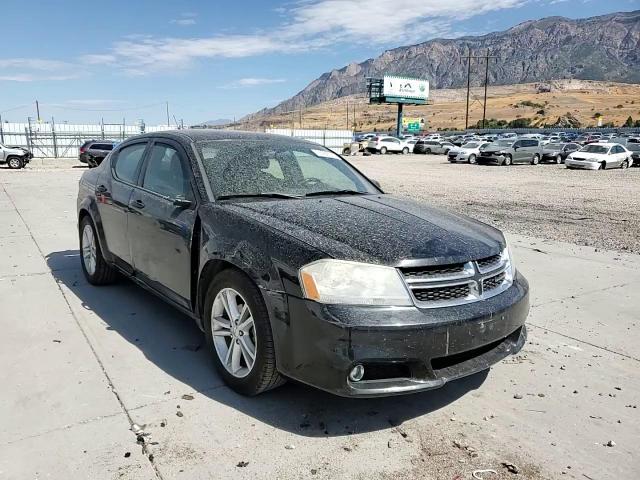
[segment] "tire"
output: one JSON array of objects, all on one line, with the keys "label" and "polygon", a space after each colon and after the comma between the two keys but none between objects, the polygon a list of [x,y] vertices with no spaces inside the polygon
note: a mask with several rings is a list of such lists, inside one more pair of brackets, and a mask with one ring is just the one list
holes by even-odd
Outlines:
[{"label": "tire", "polygon": [[[247,276],[237,270],[224,270],[215,277],[209,286],[205,298],[204,315],[205,337],[216,369],[227,385],[241,395],[253,396],[284,384],[286,380],[276,369],[275,351],[269,318],[266,306],[259,290]],[[252,323],[250,332],[245,333],[236,322],[233,327],[224,328],[223,323],[231,325],[225,304],[229,305],[229,297],[235,298],[236,312],[242,309],[241,304],[249,308],[245,318],[250,315]],[[253,363],[249,369],[248,357],[240,342],[243,337],[253,343],[254,351]],[[237,374],[232,373],[233,367],[233,358],[238,350]],[[216,322],[215,330],[212,314],[218,312],[221,322]],[[229,335],[216,334],[214,338],[214,331],[219,332],[229,331]],[[230,359],[227,367],[221,355]],[[242,319],[235,317],[238,323]],[[226,298],[226,304],[221,298]],[[235,333],[230,333],[233,328]]]},{"label": "tire", "polygon": [[404,147],[402,151],[402,154],[406,154],[405,155],[409,153],[409,149],[408,147]]},{"label": "tire", "polygon": [[[93,223],[88,215],[81,220],[79,230],[80,258],[83,272],[88,282],[93,285],[107,285],[112,283],[117,279],[118,273],[112,266],[107,263],[103,256]],[[90,241],[94,242],[92,249]],[[88,260],[91,256],[93,260]]]},{"label": "tire", "polygon": [[428,148],[425,150],[425,154],[431,154],[432,152],[430,148]]},{"label": "tire", "polygon": [[512,164],[512,159],[511,155],[506,155],[504,160],[502,164],[502,165],[507,166],[513,165]]},{"label": "tire", "polygon": [[540,156],[538,154],[534,154],[534,155],[531,161],[531,165],[538,165],[540,160]]},{"label": "tire", "polygon": [[556,164],[560,164],[564,161],[561,155],[557,155],[555,159],[556,160]]},{"label": "tire", "polygon": [[468,158],[468,163],[471,164],[476,164],[476,156],[475,154],[471,154]]},{"label": "tire", "polygon": [[621,164],[621,169],[627,169],[629,167],[629,163],[628,159],[625,159]]},{"label": "tire", "polygon": [[387,149],[386,147],[382,147],[380,150],[380,153],[383,155],[387,154]]},{"label": "tire", "polygon": [[7,159],[7,163],[10,169],[20,169],[24,167],[24,162],[22,158],[18,157],[10,157]]},{"label": "tire", "polygon": [[602,162],[599,167],[598,170],[605,170],[606,168],[606,162]]}]

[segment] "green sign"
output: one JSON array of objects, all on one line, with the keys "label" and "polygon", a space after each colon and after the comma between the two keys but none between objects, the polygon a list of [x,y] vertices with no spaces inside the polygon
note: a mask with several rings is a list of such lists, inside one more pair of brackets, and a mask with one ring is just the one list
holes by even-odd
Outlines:
[{"label": "green sign", "polygon": [[408,123],[406,126],[406,130],[409,132],[420,132],[421,128],[419,127],[421,127],[419,122],[416,122],[412,123]]}]

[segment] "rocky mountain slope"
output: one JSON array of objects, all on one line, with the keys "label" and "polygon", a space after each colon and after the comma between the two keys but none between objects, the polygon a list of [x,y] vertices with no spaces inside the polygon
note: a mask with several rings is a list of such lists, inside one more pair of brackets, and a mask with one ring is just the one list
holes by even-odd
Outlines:
[{"label": "rocky mountain slope", "polygon": [[[365,77],[379,77],[385,74],[399,74],[429,79],[433,89],[461,87],[466,84],[466,64],[463,58],[470,50],[477,55],[489,51],[495,58],[490,65],[489,83],[495,85],[505,85],[568,78],[636,83],[640,83],[640,10],[575,20],[559,17],[551,17],[523,23],[505,31],[479,36],[450,39],[435,39],[420,44],[388,50],[378,57],[325,73],[296,95],[272,109],[265,109],[253,115],[260,116],[304,108],[344,96],[366,92]],[[477,86],[483,79],[484,62],[475,61],[473,68]]]}]

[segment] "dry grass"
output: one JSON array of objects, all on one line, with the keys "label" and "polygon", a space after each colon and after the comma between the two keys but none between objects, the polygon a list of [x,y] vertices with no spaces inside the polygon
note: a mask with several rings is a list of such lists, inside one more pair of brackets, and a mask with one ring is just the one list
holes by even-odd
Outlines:
[{"label": "dry grass", "polygon": [[[630,116],[635,120],[640,119],[640,85],[570,80],[550,82],[551,92],[537,93],[537,84],[527,84],[490,87],[488,91],[487,118],[503,119],[508,121],[520,118],[530,118],[537,126],[555,122],[558,117],[568,112],[578,119],[583,126],[597,126],[597,120],[593,117],[597,113],[602,114],[604,123],[612,122],[619,127]],[[392,105],[370,105],[363,95],[345,97],[320,104],[303,110],[253,118],[241,124],[242,129],[258,129],[266,127],[325,128],[354,128],[353,110],[355,106],[355,129],[359,131],[389,130],[395,127],[396,106]],[[431,105],[405,107],[405,116],[424,117],[428,123],[428,129],[462,129],[465,125],[466,89],[432,90]],[[482,118],[483,109],[482,102],[484,91],[480,86],[471,90],[469,124],[473,125]],[[522,106],[521,103],[527,101],[541,106]],[[349,107],[349,119],[347,124],[347,103]],[[544,110],[544,114],[538,114],[539,110]]]}]

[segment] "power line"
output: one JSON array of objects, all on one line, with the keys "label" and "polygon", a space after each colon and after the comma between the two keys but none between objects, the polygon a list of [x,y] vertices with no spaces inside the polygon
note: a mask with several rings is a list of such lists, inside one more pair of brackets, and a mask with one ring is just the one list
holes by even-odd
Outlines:
[{"label": "power line", "polygon": [[[467,96],[466,107],[465,130],[468,129],[469,113],[470,84],[471,64],[471,59],[484,59],[486,63],[485,68],[484,96],[483,111],[482,128],[484,128],[486,119],[486,104],[487,98],[488,76],[488,72],[489,60],[496,57],[489,54],[489,50],[487,48],[486,55],[476,56],[471,54],[471,50],[469,47],[468,55],[462,58],[467,60]],[[474,94],[474,100],[478,100]]]}]

